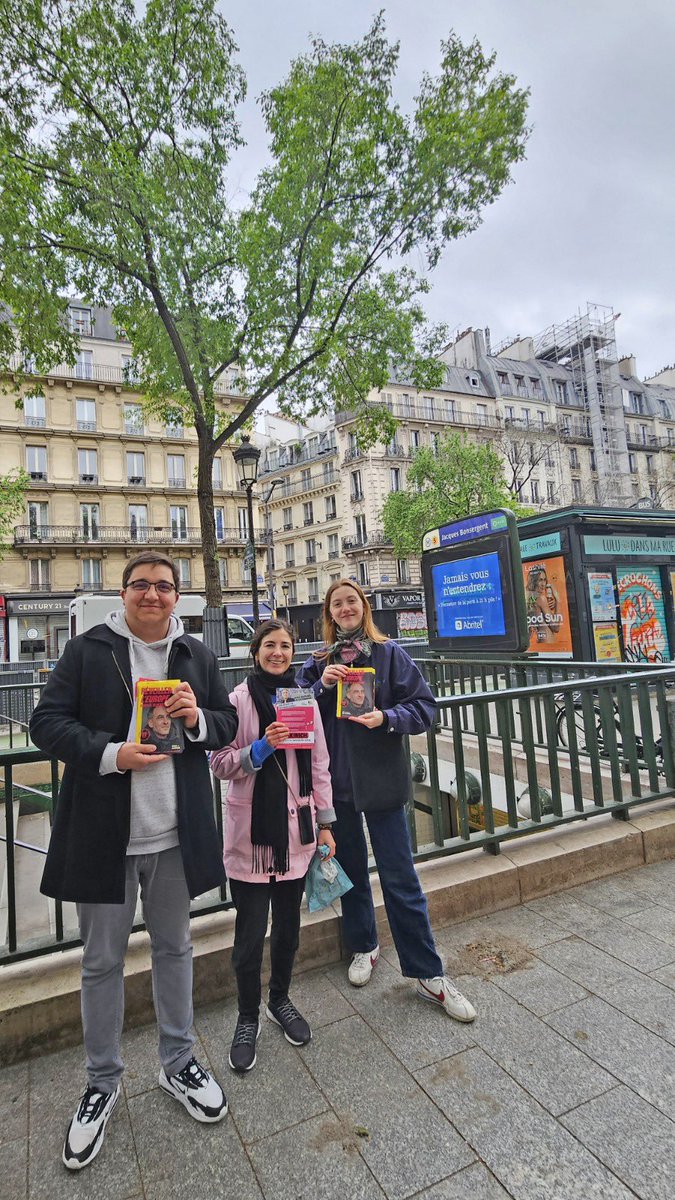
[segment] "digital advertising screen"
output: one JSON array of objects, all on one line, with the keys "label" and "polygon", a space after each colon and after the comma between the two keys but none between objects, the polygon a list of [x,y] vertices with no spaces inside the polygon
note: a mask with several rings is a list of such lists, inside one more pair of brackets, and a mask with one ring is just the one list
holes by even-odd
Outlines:
[{"label": "digital advertising screen", "polygon": [[527,617],[520,548],[515,518],[507,509],[462,519],[426,533],[423,541],[422,570],[430,647],[460,654],[484,651],[493,653],[518,652],[526,649],[528,644]]},{"label": "digital advertising screen", "polygon": [[438,632],[441,637],[464,638],[505,635],[506,630],[501,572],[498,552],[484,554],[438,564],[431,568]]}]

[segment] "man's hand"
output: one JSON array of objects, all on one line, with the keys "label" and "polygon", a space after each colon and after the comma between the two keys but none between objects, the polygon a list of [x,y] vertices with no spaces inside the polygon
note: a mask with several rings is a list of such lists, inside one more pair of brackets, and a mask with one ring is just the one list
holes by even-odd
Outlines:
[{"label": "man's hand", "polygon": [[145,769],[152,766],[156,763],[166,760],[169,755],[157,753],[157,749],[154,745],[126,742],[120,748],[117,754],[116,763],[118,771]]},{"label": "man's hand", "polygon": [[186,728],[192,730],[197,726],[199,721],[198,708],[196,698],[188,682],[182,681],[165,703],[165,707],[171,718],[181,718],[184,722]]},{"label": "man's hand", "polygon": [[353,722],[362,724],[369,728],[375,728],[381,726],[384,720],[384,715],[382,711],[377,708],[372,711],[360,716],[350,716],[348,719]]}]

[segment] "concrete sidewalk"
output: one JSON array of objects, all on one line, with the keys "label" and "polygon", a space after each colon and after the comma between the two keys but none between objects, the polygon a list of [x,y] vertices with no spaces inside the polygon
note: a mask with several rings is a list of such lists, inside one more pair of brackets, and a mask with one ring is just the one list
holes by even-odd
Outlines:
[{"label": "concrete sidewalk", "polygon": [[235,1077],[226,1063],[236,1010],[232,999],[197,1010],[198,1053],[220,1077],[230,1100],[230,1115],[219,1127],[200,1126],[158,1088],[154,1027],[136,1028],[124,1036],[125,1088],[98,1158],[80,1174],[68,1173],[59,1161],[64,1133],[83,1083],[81,1046],[34,1058],[0,1071],[0,1195],[7,1200],[88,1196],[109,1200],[353,1200],[498,1200],[619,1200],[633,1196],[663,1200],[675,1194],[675,861],[662,861],[437,930],[447,967],[480,1011],[475,1025],[461,1026],[416,998],[411,982],[401,979],[393,949],[386,949],[367,989],[349,988],[343,963],[299,975],[291,995],[315,1029],[312,1044],[297,1051],[264,1019],[256,1067],[247,1077]]}]

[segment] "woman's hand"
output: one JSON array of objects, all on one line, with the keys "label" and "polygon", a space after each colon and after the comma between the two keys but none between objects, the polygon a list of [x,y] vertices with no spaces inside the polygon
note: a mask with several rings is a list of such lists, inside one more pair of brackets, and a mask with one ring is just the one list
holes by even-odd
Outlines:
[{"label": "woman's hand", "polygon": [[323,829],[318,832],[317,842],[318,846],[326,845],[329,849],[329,853],[326,857],[326,860],[332,858],[335,854],[335,839],[330,829]]},{"label": "woman's hand", "polygon": [[275,749],[283,742],[289,738],[290,734],[290,730],[287,725],[279,721],[275,721],[268,726],[265,730],[265,737],[270,745]]},{"label": "woman's hand", "polygon": [[333,687],[337,685],[338,680],[345,677],[349,669],[345,664],[331,664],[325,668],[321,676],[321,682],[324,687]]},{"label": "woman's hand", "polygon": [[360,716],[350,716],[348,719],[353,722],[362,724],[369,728],[376,728],[382,725],[384,721],[384,713],[378,709],[373,709],[372,711]]}]

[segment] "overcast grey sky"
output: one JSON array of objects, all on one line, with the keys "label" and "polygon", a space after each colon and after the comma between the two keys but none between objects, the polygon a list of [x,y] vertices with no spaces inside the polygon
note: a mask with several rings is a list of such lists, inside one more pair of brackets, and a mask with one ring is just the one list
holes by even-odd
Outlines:
[{"label": "overcast grey sky", "polygon": [[477,35],[484,48],[496,50],[500,68],[515,73],[520,84],[531,88],[529,123],[533,126],[525,162],[515,166],[514,181],[485,213],[481,229],[449,247],[434,275],[427,306],[430,317],[455,329],[490,326],[493,346],[512,335],[534,334],[585,309],[587,301],[607,305],[622,314],[616,325],[619,353],[636,355],[638,374],[644,378],[675,361],[675,326],[673,196],[675,181],[675,4],[670,0],[444,0],[386,0],[368,5],[361,0],[229,0],[220,6],[234,31],[249,84],[249,98],[242,115],[247,146],[237,161],[233,184],[245,193],[266,157],[265,131],[254,101],[261,91],[285,77],[290,59],[307,49],[311,32],[331,41],[353,41],[363,35],[380,6],[385,11],[389,36],[402,42],[397,99],[406,109],[424,69],[434,73],[439,60],[439,43],[452,27],[466,41]]}]

